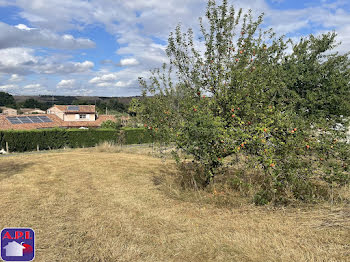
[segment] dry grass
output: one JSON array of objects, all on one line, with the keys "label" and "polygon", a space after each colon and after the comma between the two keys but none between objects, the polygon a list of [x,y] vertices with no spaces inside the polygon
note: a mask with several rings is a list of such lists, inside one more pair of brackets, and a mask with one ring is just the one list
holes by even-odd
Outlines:
[{"label": "dry grass", "polygon": [[118,145],[112,142],[106,141],[102,143],[95,146],[97,147],[93,148],[96,150],[94,151],[100,152],[117,153],[121,152],[122,148],[122,145]]},{"label": "dry grass", "polygon": [[0,227],[32,227],[36,232],[36,261],[209,261],[350,261],[350,208],[343,206],[320,206],[309,208],[270,209],[266,207],[256,207],[248,204],[230,209],[219,208],[209,203],[184,201],[178,198],[170,197],[161,190],[162,184],[157,180],[175,169],[172,162],[142,154],[134,154],[129,147],[129,152],[112,153],[97,149],[74,150],[41,154],[21,155],[0,158],[0,190],[1,194],[0,209]]}]

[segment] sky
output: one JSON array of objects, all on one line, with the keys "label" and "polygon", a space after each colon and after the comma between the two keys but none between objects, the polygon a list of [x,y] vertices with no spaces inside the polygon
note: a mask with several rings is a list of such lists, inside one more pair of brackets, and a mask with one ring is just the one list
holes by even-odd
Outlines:
[{"label": "sky", "polygon": [[[180,22],[184,28],[192,27],[198,33],[198,17],[203,16],[206,8],[206,0],[38,0],[0,0],[0,90],[16,95],[41,95],[120,96],[136,96],[141,94],[137,77],[146,77],[151,69],[159,67],[168,60],[165,51],[169,34]],[[264,26],[273,28],[277,34],[297,39],[311,33],[316,35],[335,30],[338,34],[337,40],[343,43],[336,49],[343,53],[350,50],[350,0],[228,0],[235,8],[252,9],[254,15],[265,13]]]}]

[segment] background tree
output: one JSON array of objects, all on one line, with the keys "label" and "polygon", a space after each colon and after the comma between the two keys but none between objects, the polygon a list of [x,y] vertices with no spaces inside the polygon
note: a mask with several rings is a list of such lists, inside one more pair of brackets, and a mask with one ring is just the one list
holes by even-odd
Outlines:
[{"label": "background tree", "polygon": [[84,99],[76,99],[71,103],[74,105],[90,105],[94,103],[91,101],[87,101]]},{"label": "background tree", "polygon": [[[349,113],[349,102],[346,98],[349,93],[349,61],[346,54],[340,55],[331,51],[335,46],[335,33],[330,33],[318,37],[310,36],[295,44],[283,37],[276,37],[272,30],[265,30],[261,27],[263,15],[254,20],[250,10],[245,15],[240,8],[238,12],[224,0],[218,7],[214,1],[210,0],[207,7],[206,20],[200,18],[201,37],[199,42],[205,46],[204,51],[200,51],[194,41],[194,32],[190,29],[184,34],[179,25],[169,38],[167,52],[171,64],[155,70],[148,81],[140,78],[144,98],[140,104],[136,106],[138,115],[142,118],[147,128],[153,131],[159,140],[165,142],[175,141],[177,148],[193,157],[193,161],[201,167],[204,178],[196,182],[206,186],[214,181],[215,177],[237,161],[237,155],[243,155],[249,159],[249,165],[263,174],[256,185],[255,203],[262,204],[272,202],[286,203],[291,199],[308,200],[320,195],[320,183],[314,183],[315,180],[331,183],[345,184],[349,181],[347,145],[343,141]],[[181,162],[181,156],[175,153],[176,159]],[[247,181],[247,177],[243,176],[236,179]],[[287,47],[292,47],[291,53]]]},{"label": "background tree", "polygon": [[128,109],[128,114],[131,116],[136,116],[137,114],[137,113],[140,103],[139,99],[135,98],[133,98],[130,102]]},{"label": "background tree", "polygon": [[126,113],[127,111],[128,106],[121,102],[116,98],[112,98],[107,102],[101,100],[97,101],[96,105],[97,109],[101,114],[105,114],[107,107],[107,112],[122,113]]},{"label": "background tree", "polygon": [[48,106],[45,104],[40,102],[35,99],[31,98],[27,99],[23,102],[23,104],[19,105],[23,108],[38,108],[42,110],[47,110]]},{"label": "background tree", "polygon": [[108,104],[109,108],[110,108],[119,112],[123,113],[127,111],[127,105],[126,105],[123,103],[119,102],[119,100],[117,99],[113,99],[109,100]]},{"label": "background tree", "polygon": [[12,95],[8,93],[4,92],[0,92],[0,106],[5,106],[14,108],[16,107],[16,103]]}]

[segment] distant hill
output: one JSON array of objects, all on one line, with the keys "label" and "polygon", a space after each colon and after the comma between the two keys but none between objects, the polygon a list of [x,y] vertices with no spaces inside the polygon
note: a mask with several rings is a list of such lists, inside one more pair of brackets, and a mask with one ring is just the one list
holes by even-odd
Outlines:
[{"label": "distant hill", "polygon": [[23,102],[28,99],[34,99],[42,103],[44,103],[48,105],[59,104],[73,104],[74,101],[85,101],[90,104],[95,104],[95,102],[99,101],[108,102],[109,100],[117,98],[119,102],[124,103],[122,104],[128,105],[133,98],[140,98],[140,96],[124,97],[111,97],[89,96],[58,96],[43,95],[39,96],[13,96],[17,104]]}]

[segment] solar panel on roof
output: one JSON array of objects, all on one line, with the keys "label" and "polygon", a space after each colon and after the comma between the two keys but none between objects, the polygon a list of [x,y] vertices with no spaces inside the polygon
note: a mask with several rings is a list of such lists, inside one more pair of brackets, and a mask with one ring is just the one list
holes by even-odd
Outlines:
[{"label": "solar panel on roof", "polygon": [[52,122],[52,121],[49,117],[45,116],[39,116],[39,119],[44,122]]},{"label": "solar panel on roof", "polygon": [[10,122],[14,121],[18,121],[17,117],[7,117],[7,118]]},{"label": "solar panel on roof", "polygon": [[49,117],[45,116],[21,116],[19,117],[7,117],[7,121],[8,119],[11,123],[12,124],[19,124],[36,123],[41,123],[46,122],[44,123],[52,122],[52,121]]},{"label": "solar panel on roof", "polygon": [[40,118],[38,117],[40,116],[29,116],[30,118],[33,122],[36,121],[42,122]]},{"label": "solar panel on roof", "polygon": [[26,117],[19,117],[20,121],[23,123],[33,123],[30,118]]},{"label": "solar panel on roof", "polygon": [[44,122],[39,119],[31,119],[33,123],[41,123]]},{"label": "solar panel on roof", "polygon": [[7,117],[7,118],[11,123],[12,124],[21,124],[22,122],[21,121],[16,118],[18,117]]},{"label": "solar panel on roof", "polygon": [[69,106],[67,107],[68,111],[79,111],[79,106]]}]

